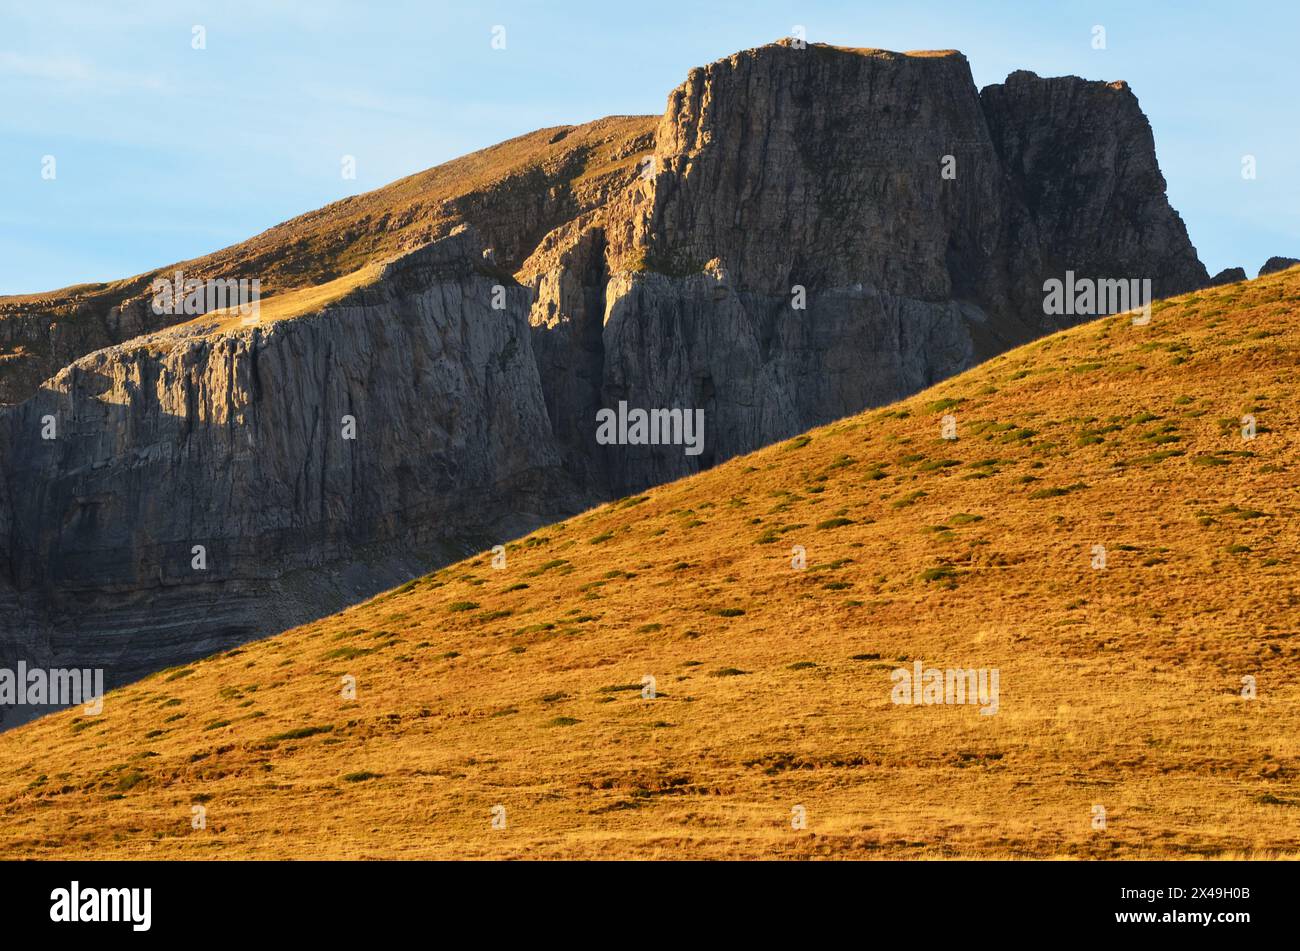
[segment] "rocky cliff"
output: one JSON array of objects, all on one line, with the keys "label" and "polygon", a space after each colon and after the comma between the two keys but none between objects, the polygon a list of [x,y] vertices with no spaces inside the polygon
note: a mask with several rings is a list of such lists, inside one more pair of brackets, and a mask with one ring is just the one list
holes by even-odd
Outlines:
[{"label": "rocky cliff", "polygon": [[702,405],[713,429],[709,450],[694,459],[652,448],[621,451],[609,462],[617,491],[631,491],[872,405],[896,399],[965,368],[973,361],[1078,320],[1044,315],[1043,282],[1071,271],[1094,280],[1151,280],[1156,297],[1191,290],[1209,281],[1177,213],[1168,204],[1149,126],[1127,84],[1039,78],[1024,71],[978,93],[963,55],[950,51],[909,54],[784,44],[747,51],[693,72],[671,95],[657,131],[654,163],[626,213],[610,221],[610,279],[606,287],[604,397],[645,405]]},{"label": "rocky cliff", "polygon": [[0,665],[23,658],[31,665],[104,667],[113,683],[265,634],[401,582],[440,561],[517,534],[589,502],[564,472],[552,439],[528,325],[528,292],[483,264],[483,246],[469,229],[395,260],[375,280],[317,314],[213,334],[201,321],[89,355],[59,373],[33,398],[0,414],[5,480],[0,505],[0,603],[7,611]]},{"label": "rocky cliff", "polygon": [[[1043,281],[1070,271],[1098,279],[1151,279],[1158,295],[1182,292],[1208,283],[1179,217],[1168,205],[1148,125],[1127,85],[1016,74],[980,93],[963,55],[778,45],[749,50],[690,73],[655,127],[636,116],[538,135],[508,157],[459,159],[467,196],[446,198],[447,176],[405,182],[298,221],[190,268],[198,276],[255,276],[269,269],[273,293],[307,273],[315,284],[382,258],[389,262],[337,299],[233,330],[207,317],[162,330],[141,296],[146,279],[0,306],[0,339],[27,369],[0,379],[24,400],[0,412],[0,661],[106,667],[113,683],[314,617],[426,570],[467,548],[483,547],[601,499],[635,491],[925,387],[996,351],[1066,324],[1043,313]],[[704,438],[698,454],[652,442],[609,444],[597,438],[596,413],[615,406],[702,411]],[[31,366],[67,359],[68,365],[27,396]],[[62,326],[52,313],[110,305],[109,314]],[[401,214],[382,211],[400,196]]]}]

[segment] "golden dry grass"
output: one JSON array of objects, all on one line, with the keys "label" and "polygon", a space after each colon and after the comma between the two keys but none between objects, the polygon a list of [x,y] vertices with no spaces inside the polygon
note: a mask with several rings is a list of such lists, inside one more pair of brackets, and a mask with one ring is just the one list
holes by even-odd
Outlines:
[{"label": "golden dry grass", "polygon": [[[255,315],[251,310],[241,311],[236,307],[213,311],[176,326],[182,336],[186,336],[188,331],[200,331],[205,334],[218,334],[253,326],[263,326],[297,317],[318,313],[326,307],[339,301],[358,288],[372,284],[380,277],[385,261],[376,261],[342,277],[316,286],[292,290],[259,303]],[[159,333],[158,338],[143,337],[136,340],[145,345],[156,339],[175,336],[173,328]]]},{"label": "golden dry grass", "polygon": [[[1019,348],[916,396],[539,531],[509,546],[505,570],[493,570],[486,553],[316,623],[111,693],[99,718],[68,710],[0,736],[0,855],[54,857],[1259,857],[1300,853],[1296,506],[1300,269],[1159,304],[1149,326],[1109,317]],[[974,706],[893,706],[889,671],[919,658],[929,665],[999,668],[1000,712],[982,717]],[[958,440],[938,438],[943,413],[957,417]],[[1108,568],[1091,569],[1092,545],[1107,546]],[[1259,436],[1244,442],[1238,421],[1255,415]],[[1258,699],[1241,698],[1242,676],[1257,677]],[[357,678],[357,700],[340,697],[343,676]],[[807,548],[808,568],[791,568],[792,546]],[[192,806],[207,809],[207,829],[191,829]],[[658,698],[641,698],[644,674],[657,678]],[[1107,809],[1107,829],[1092,829],[1093,805]],[[806,808],[807,829],[791,828],[792,807]],[[496,805],[505,807],[506,829],[491,827]]]},{"label": "golden dry grass", "polygon": [[[543,128],[446,162],[371,191],[343,199],[281,223],[245,241],[209,254],[114,282],[77,285],[40,293],[0,296],[0,318],[21,304],[57,309],[71,300],[92,300],[126,293],[144,294],[154,276],[170,279],[177,268],[190,277],[258,277],[266,294],[313,286],[351,274],[365,265],[401,254],[447,233],[466,218],[509,219],[511,195],[547,182],[572,203],[574,215],[601,203],[612,182],[631,179],[635,172],[639,141],[650,145],[657,116],[610,116],[584,124]],[[497,212],[492,205],[499,200],[505,207]]]},{"label": "golden dry grass", "polygon": [[[36,343],[48,337],[48,322],[60,324],[69,340],[78,338],[67,330],[79,324],[99,328],[110,309],[134,298],[147,299],[155,276],[171,280],[178,269],[192,279],[259,279],[264,309],[279,295],[295,292],[311,294],[322,285],[343,279],[449,234],[459,224],[470,222],[505,243],[495,249],[502,267],[516,269],[548,231],[566,221],[601,208],[609,197],[635,180],[638,157],[653,146],[654,116],[611,116],[584,124],[542,129],[446,162],[375,190],[343,199],[285,222],[247,240],[210,254],[109,283],[83,284],[42,293],[0,296],[0,321],[22,321],[24,325],[0,333],[0,403],[25,399],[59,369]],[[93,330],[87,336],[105,346],[115,341]]]}]

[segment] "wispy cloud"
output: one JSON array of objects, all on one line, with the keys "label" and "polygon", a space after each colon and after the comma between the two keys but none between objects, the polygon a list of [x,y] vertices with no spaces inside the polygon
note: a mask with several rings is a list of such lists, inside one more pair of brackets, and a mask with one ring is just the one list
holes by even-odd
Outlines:
[{"label": "wispy cloud", "polygon": [[145,90],[160,90],[166,85],[160,77],[101,68],[81,58],[61,55],[37,57],[0,49],[0,75],[72,85],[82,89],[89,87],[108,92],[130,89]]}]

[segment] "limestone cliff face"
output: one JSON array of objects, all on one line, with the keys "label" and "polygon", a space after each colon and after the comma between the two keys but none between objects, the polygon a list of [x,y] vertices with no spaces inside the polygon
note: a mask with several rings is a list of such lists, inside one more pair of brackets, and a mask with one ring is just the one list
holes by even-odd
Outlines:
[{"label": "limestone cliff face", "polygon": [[[1011,303],[1023,314],[1042,301],[1042,280],[1071,270],[1088,277],[1151,279],[1154,297],[1170,296],[1208,285],[1210,278],[1189,239],[1184,223],[1165,197],[1166,183],[1158,165],[1150,126],[1127,83],[1090,82],[1074,77],[1043,79],[1028,71],[1019,71],[982,91],[981,101],[1011,195],[1005,240]],[[1043,329],[1058,326],[1049,320]]]},{"label": "limestone cliff face", "polygon": [[553,438],[565,457],[566,467],[580,483],[592,487],[603,496],[606,482],[595,440],[594,415],[603,398],[604,347],[603,339],[605,287],[608,277],[605,261],[607,247],[604,228],[585,216],[548,234],[525,265],[532,297],[529,320]]},{"label": "limestone cliff face", "polygon": [[[132,281],[102,291],[122,303],[106,317],[51,325],[40,301],[0,315],[0,355],[19,352],[48,331],[69,364],[22,404],[0,409],[0,662],[106,666],[113,683],[301,622],[598,500],[637,491],[935,383],[988,355],[1066,324],[1042,311],[1046,278],[1151,279],[1157,294],[1173,294],[1209,283],[1179,217],[1168,205],[1149,127],[1127,86],[1019,74],[979,92],[960,53],[907,54],[774,44],[693,71],[672,95],[656,130],[634,116],[545,135],[502,173],[486,149],[456,173],[476,190],[427,205],[446,183],[389,186],[407,202],[393,215],[374,205],[378,193],[326,210],[337,231],[306,215],[291,229],[285,282],[316,246],[333,262],[426,240],[338,301],[279,323],[217,332],[204,319],[161,331]],[[596,412],[618,406],[703,411],[705,440],[698,456],[679,445],[601,445]],[[275,229],[249,243],[251,276],[275,255]],[[457,219],[482,220],[490,254],[477,230],[451,231]],[[207,567],[194,568],[194,546],[203,546]],[[41,438],[50,418],[58,436]]]},{"label": "limestone cliff face", "polygon": [[630,406],[702,408],[707,434],[703,454],[689,457],[680,446],[614,446],[602,454],[614,494],[622,494],[689,473],[828,421],[896,399],[900,393],[917,391],[971,364],[973,353],[966,322],[979,315],[955,300],[934,303],[893,295],[860,284],[828,289],[810,297],[805,310],[792,310],[788,298],[738,290],[725,275],[714,272],[679,279],[657,274],[619,276],[610,282],[605,331],[604,406],[626,401]]},{"label": "limestone cliff face", "polygon": [[[709,260],[719,258],[737,288],[787,297],[795,283],[819,290],[868,282],[883,293],[940,301],[955,297],[954,272],[994,240],[1002,202],[999,169],[965,57],[955,52],[923,56],[776,45],[742,53],[692,73],[671,96],[656,135],[657,164],[648,211],[633,237],[649,267],[673,273],[699,271]],[[941,178],[943,156],[955,156],[958,179]]]},{"label": "limestone cliff face", "polygon": [[[956,52],[921,55],[777,45],[744,52],[696,71],[672,94],[658,130],[652,173],[612,245],[604,340],[606,406],[625,398],[631,405],[701,407],[710,430],[705,452],[696,458],[656,447],[631,447],[607,454],[615,488],[625,492],[680,475],[871,405],[888,402],[969,366],[975,355],[970,323],[983,321],[980,289],[988,274],[983,264],[999,233],[1004,183],[966,60]],[[945,156],[954,157],[959,179],[941,177]]]},{"label": "limestone cliff face", "polygon": [[1127,86],[1013,73],[1006,83],[977,92],[964,56],[955,52],[907,54],[779,44],[740,53],[692,73],[669,97],[650,172],[628,200],[627,212],[611,220],[604,348],[604,404],[702,406],[712,429],[707,451],[695,460],[655,446],[614,452],[607,466],[617,491],[635,490],[869,406],[896,399],[969,366],[973,361],[1067,324],[1043,312],[1043,282],[1071,270],[1094,279],[1151,279],[1156,296],[1189,290],[1209,282],[1180,219],[1167,202],[1149,126]]},{"label": "limestone cliff face", "polygon": [[[6,567],[0,603],[22,613],[0,642],[32,662],[105,666],[113,683],[296,623],[425,570],[457,552],[493,543],[569,511],[580,503],[554,446],[526,319],[528,292],[481,269],[483,248],[465,231],[387,265],[379,280],[313,316],[208,336],[189,326],[92,354],[62,371],[34,398],[0,416],[6,491],[0,504],[0,564]],[[504,291],[505,309],[492,309],[495,288]],[[202,546],[205,565],[196,568],[194,546]],[[41,438],[52,422],[54,439]]]}]

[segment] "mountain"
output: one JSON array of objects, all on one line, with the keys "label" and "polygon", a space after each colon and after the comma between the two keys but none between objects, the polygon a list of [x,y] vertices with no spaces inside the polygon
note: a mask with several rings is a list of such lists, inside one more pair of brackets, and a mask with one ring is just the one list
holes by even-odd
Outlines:
[{"label": "mountain", "polygon": [[[505,547],[504,564],[487,550],[331,617],[110,692],[98,717],[69,709],[0,736],[0,849],[4,855],[180,858],[1256,857],[1300,855],[1300,759],[1292,726],[1300,712],[1295,586],[1300,360],[1300,268],[1158,303],[1146,325],[1119,314],[1024,345],[884,409],[867,411],[536,531]],[[996,704],[896,704],[896,673],[914,667],[998,671]]]},{"label": "mountain", "polygon": [[602,205],[610,192],[623,188],[634,173],[634,156],[652,148],[654,117],[616,116],[583,125],[541,129],[293,219],[249,240],[214,253],[107,284],[79,285],[43,294],[0,297],[0,404],[20,402],[36,392],[41,383],[83,355],[158,330],[184,318],[151,312],[150,283],[156,278],[171,279],[177,269],[194,280],[259,278],[263,297],[326,283],[449,234],[457,226],[471,221],[490,239],[503,266],[515,269],[542,237],[563,222]]},{"label": "mountain", "polygon": [[[1002,350],[1089,317],[1045,314],[1045,280],[1148,281],[1156,297],[1186,292],[1210,280],[1165,194],[1149,125],[1127,85],[1017,73],[979,92],[961,53],[799,48],[787,42],[749,50],[690,73],[658,120],[626,116],[531,134],[284,224],[242,245],[158,272],[208,280],[260,279],[267,294],[257,324],[228,313],[154,314],[151,272],[125,281],[0,302],[0,465],[0,665],[103,666],[114,685],[321,616],[450,560],[605,501],[699,471],[819,425],[911,394]],[[597,414],[619,407],[703,414],[698,453],[673,445],[603,444]]]}]

